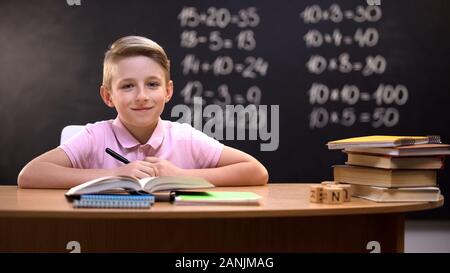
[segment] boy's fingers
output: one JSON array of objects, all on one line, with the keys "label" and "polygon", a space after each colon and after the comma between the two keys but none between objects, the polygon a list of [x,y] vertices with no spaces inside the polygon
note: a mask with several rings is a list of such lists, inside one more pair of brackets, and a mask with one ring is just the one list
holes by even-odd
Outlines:
[{"label": "boy's fingers", "polygon": [[141,179],[147,177],[149,177],[149,174],[143,171],[138,170],[135,176],[137,179]]},{"label": "boy's fingers", "polygon": [[140,161],[140,165],[145,167],[149,167],[153,166],[153,163],[145,161]]},{"label": "boy's fingers", "polygon": [[143,166],[143,168],[139,170],[151,176],[158,176],[158,171],[156,167],[152,165],[150,166]]},{"label": "boy's fingers", "polygon": [[159,172],[157,167],[156,166],[152,166],[152,167],[154,171],[154,176],[159,176]]},{"label": "boy's fingers", "polygon": [[145,160],[146,162],[155,163],[159,162],[160,160],[159,158],[155,157],[146,157]]}]

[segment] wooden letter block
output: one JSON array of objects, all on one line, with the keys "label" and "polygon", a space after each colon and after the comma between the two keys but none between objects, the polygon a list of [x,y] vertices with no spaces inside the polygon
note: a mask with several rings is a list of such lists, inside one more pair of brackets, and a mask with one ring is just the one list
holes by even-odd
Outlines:
[{"label": "wooden letter block", "polygon": [[344,196],[345,194],[343,189],[338,187],[333,187],[327,186],[323,188],[322,194],[323,198],[322,200],[324,203],[331,204],[340,204],[344,202]]},{"label": "wooden letter block", "polygon": [[337,187],[342,188],[344,191],[344,202],[350,202],[351,200],[351,194],[352,196],[351,189],[351,185],[347,184],[338,184]]},{"label": "wooden letter block", "polygon": [[314,185],[310,187],[310,202],[318,203],[322,202],[322,194],[323,186],[319,185]]}]

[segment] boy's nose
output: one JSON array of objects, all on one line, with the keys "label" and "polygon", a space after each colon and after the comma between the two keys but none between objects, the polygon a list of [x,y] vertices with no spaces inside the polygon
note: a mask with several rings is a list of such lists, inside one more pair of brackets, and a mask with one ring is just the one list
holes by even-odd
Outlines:
[{"label": "boy's nose", "polygon": [[140,101],[141,100],[147,100],[149,99],[147,90],[143,87],[145,86],[138,86],[137,94],[136,96],[136,100]]}]

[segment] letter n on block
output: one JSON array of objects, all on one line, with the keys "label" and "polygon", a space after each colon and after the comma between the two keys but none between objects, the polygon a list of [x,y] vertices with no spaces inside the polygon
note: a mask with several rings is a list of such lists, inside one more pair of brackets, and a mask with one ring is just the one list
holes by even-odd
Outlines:
[{"label": "letter n on block", "polygon": [[323,202],[329,204],[339,204],[344,202],[345,194],[343,189],[342,188],[334,187],[324,187],[323,190]]}]

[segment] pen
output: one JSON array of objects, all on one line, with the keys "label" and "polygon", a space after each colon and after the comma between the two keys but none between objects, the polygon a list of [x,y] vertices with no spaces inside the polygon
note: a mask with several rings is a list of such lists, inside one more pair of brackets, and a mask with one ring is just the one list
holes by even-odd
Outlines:
[{"label": "pen", "polygon": [[117,153],[109,148],[106,148],[105,151],[107,153],[116,159],[126,164],[130,163],[130,161]]}]

